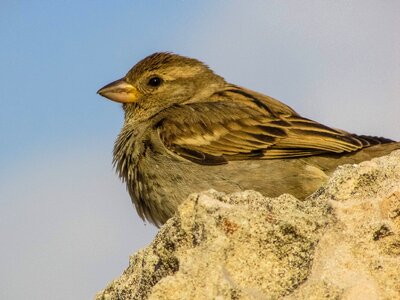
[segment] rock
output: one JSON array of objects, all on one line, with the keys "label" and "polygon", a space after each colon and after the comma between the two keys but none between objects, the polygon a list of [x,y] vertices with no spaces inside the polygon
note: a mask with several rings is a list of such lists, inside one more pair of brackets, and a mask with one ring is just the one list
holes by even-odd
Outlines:
[{"label": "rock", "polygon": [[389,155],[356,165],[347,165],[339,167],[326,184],[303,202],[287,194],[274,198],[267,198],[254,191],[247,191],[226,195],[215,190],[191,195],[179,208],[178,213],[163,226],[153,242],[146,248],[131,256],[129,266],[122,275],[96,295],[96,299],[274,299],[278,298],[295,299],[400,299],[400,150]]}]

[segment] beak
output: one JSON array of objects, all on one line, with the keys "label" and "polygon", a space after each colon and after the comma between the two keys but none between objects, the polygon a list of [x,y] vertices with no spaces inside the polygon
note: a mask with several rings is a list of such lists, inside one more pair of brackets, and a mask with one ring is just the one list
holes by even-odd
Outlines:
[{"label": "beak", "polygon": [[137,102],[140,95],[140,92],[132,85],[126,82],[124,78],[122,78],[111,83],[103,87],[97,91],[97,94],[116,102],[123,103],[130,103]]}]

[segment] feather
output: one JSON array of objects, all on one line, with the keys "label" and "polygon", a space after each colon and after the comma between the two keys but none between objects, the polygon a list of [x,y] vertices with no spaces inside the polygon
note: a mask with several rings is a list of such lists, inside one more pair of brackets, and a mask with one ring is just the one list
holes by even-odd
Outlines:
[{"label": "feather", "polygon": [[356,151],[369,145],[379,143],[379,138],[362,137],[329,127],[302,117],[288,107],[285,109],[283,104],[269,97],[247,90],[242,90],[238,87],[230,88],[216,93],[204,102],[194,102],[169,108],[162,120],[157,125],[160,138],[166,147],[175,154],[200,164],[220,164],[232,160],[260,159],[295,158],[328,153],[343,153]]}]

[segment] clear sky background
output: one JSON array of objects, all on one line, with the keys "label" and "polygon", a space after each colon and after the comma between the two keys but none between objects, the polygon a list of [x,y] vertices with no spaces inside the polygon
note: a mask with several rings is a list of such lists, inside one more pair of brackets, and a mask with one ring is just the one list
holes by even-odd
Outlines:
[{"label": "clear sky background", "polygon": [[400,139],[400,1],[338,0],[332,1],[139,1],[33,1],[1,0],[0,8],[0,299],[90,299],[112,279],[118,276],[128,264],[129,255],[149,243],[157,232],[156,228],[139,219],[123,186],[111,166],[113,143],[123,121],[123,113],[119,105],[96,95],[96,91],[104,85],[123,76],[135,62],[156,51],[171,51],[200,59],[229,81],[267,94],[283,101],[305,116],[331,126],[354,132]]}]

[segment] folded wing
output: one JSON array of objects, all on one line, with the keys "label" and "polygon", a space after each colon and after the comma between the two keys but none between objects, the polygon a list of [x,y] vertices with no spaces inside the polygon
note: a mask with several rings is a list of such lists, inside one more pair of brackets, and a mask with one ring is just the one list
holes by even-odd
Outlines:
[{"label": "folded wing", "polygon": [[328,153],[343,153],[356,151],[372,144],[380,143],[381,139],[355,135],[331,128],[300,116],[288,107],[276,100],[259,94],[253,94],[238,88],[228,90],[215,95],[213,99],[203,102],[196,102],[170,108],[165,118],[158,122],[156,126],[160,137],[166,148],[178,155],[195,163],[211,165],[226,163],[231,160],[293,158]]}]

